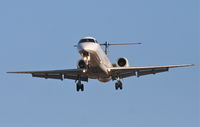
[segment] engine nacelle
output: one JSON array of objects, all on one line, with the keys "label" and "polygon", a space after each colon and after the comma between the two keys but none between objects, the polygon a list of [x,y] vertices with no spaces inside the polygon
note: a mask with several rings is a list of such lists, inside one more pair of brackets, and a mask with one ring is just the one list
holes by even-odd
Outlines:
[{"label": "engine nacelle", "polygon": [[87,67],[85,61],[81,59],[81,61],[80,59],[77,63],[77,68],[85,69]]},{"label": "engine nacelle", "polygon": [[123,57],[119,58],[117,61],[116,66],[121,67],[129,67],[129,63],[127,58]]}]

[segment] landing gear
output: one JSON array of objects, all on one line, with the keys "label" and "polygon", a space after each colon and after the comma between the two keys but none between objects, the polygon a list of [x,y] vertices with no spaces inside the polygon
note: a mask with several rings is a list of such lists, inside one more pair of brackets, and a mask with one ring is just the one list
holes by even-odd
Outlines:
[{"label": "landing gear", "polygon": [[121,81],[119,79],[115,84],[115,89],[118,90],[118,89],[122,90],[123,89],[123,85]]},{"label": "landing gear", "polygon": [[76,90],[79,91],[79,90],[84,91],[84,86],[85,85],[81,84],[81,81],[78,81],[77,85],[76,83]]}]

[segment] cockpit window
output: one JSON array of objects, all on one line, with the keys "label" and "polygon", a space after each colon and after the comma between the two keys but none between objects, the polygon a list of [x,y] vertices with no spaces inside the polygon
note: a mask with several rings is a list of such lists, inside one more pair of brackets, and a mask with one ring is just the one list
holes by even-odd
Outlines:
[{"label": "cockpit window", "polygon": [[79,42],[79,43],[90,42],[96,43],[97,42],[93,39],[81,39]]}]

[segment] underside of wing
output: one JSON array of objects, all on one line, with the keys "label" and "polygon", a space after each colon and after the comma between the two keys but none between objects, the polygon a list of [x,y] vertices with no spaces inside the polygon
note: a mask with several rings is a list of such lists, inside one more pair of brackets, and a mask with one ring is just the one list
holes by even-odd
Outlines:
[{"label": "underside of wing", "polygon": [[68,79],[79,80],[84,81],[88,81],[88,77],[87,76],[83,71],[83,69],[66,69],[64,70],[55,70],[39,71],[33,71],[17,72],[8,72],[6,73],[22,74],[32,74],[32,77],[36,77],[48,79],[58,79],[63,80],[64,78]]},{"label": "underside of wing", "polygon": [[194,66],[193,64],[186,64],[184,65],[173,65],[157,66],[153,66],[137,67],[117,67],[109,68],[111,74],[114,80],[119,77],[120,78],[124,78],[132,76],[139,76],[137,77],[150,74],[154,74],[162,72],[165,72],[169,70],[169,68],[183,67]]}]

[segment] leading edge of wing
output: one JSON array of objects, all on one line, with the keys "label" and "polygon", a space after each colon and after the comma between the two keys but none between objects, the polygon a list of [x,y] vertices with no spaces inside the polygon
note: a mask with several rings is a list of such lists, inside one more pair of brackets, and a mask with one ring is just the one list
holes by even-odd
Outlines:
[{"label": "leading edge of wing", "polygon": [[170,65],[156,66],[151,66],[137,67],[117,67],[107,68],[112,71],[113,69],[113,71],[116,70],[139,70],[150,69],[165,68],[172,68],[181,67],[185,67],[194,66],[194,64],[185,64],[181,65]]},{"label": "leading edge of wing", "polygon": [[75,74],[80,73],[80,75],[83,71],[83,69],[65,69],[61,70],[53,70],[39,71],[30,71],[16,72],[8,72],[6,73],[20,74],[37,74],[42,73],[49,74],[47,73],[56,74],[70,74],[68,73],[73,74],[74,73]]}]

